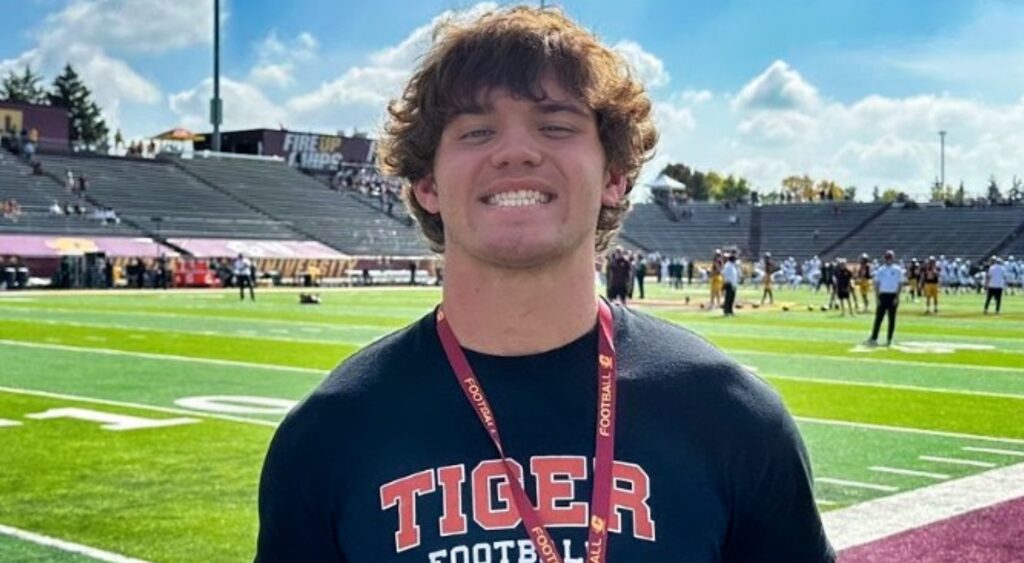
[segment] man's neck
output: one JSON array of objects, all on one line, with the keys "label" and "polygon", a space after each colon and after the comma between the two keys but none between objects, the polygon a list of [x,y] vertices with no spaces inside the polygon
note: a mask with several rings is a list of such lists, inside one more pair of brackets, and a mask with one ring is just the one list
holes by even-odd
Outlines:
[{"label": "man's neck", "polygon": [[502,356],[513,356],[539,353],[557,348],[575,340],[593,328],[596,321],[597,304],[594,283],[594,256],[583,254],[555,265],[536,270],[522,271],[498,268],[485,268],[456,259],[446,259],[443,295],[443,307],[450,324],[461,345],[473,351]]}]

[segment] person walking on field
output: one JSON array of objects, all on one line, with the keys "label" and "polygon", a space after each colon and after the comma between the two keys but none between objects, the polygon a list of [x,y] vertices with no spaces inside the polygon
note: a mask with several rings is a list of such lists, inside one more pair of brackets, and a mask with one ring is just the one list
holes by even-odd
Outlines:
[{"label": "person walking on field", "polygon": [[251,302],[255,300],[254,289],[254,271],[252,262],[242,254],[239,253],[233,265],[233,270],[239,290],[240,300],[244,301],[245,297],[245,288],[248,287]]},{"label": "person walking on field", "polygon": [[986,292],[986,297],[984,307],[984,314],[988,314],[990,302],[995,299],[995,313],[1000,315],[1001,307],[1002,294],[1006,284],[1005,269],[1000,258],[997,256],[992,258],[991,264],[986,272],[985,280]]},{"label": "person walking on field", "polygon": [[894,262],[895,256],[893,250],[887,250],[884,255],[884,264],[876,270],[874,277],[874,284],[876,307],[876,312],[871,335],[866,345],[873,347],[878,345],[878,337],[883,318],[888,317],[888,325],[886,346],[892,345],[896,324],[896,316],[899,303],[899,298],[904,282],[904,273],[902,268]]},{"label": "person walking on field", "polygon": [[630,205],[628,194],[656,144],[652,102],[620,56],[558,10],[520,6],[442,23],[399,98],[391,103],[377,157],[386,174],[404,179],[403,198],[433,248],[444,256],[445,274],[440,303],[412,324],[349,355],[277,428],[261,474],[256,562],[366,563],[502,561],[638,563],[689,561],[830,563],[835,560],[815,504],[810,463],[795,423],[772,388],[701,337],[679,326],[596,297],[594,265],[621,225]]}]

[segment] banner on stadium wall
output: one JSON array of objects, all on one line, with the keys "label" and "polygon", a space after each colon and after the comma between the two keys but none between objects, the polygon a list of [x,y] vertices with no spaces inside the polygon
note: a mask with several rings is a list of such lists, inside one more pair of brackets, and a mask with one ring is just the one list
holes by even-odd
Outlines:
[{"label": "banner on stadium wall", "polygon": [[[287,132],[284,137],[282,148],[288,165],[294,167],[310,170],[336,170],[342,162],[346,160],[346,150],[345,144],[358,142],[367,143],[366,139],[350,139],[335,135]],[[373,150],[371,141],[367,151],[367,158],[372,157]]]},{"label": "banner on stadium wall", "polygon": [[170,243],[187,251],[197,257],[230,257],[243,254],[251,258],[289,258],[312,259],[345,259],[346,255],[315,241],[303,241],[208,239],[168,239]]},{"label": "banner on stadium wall", "polygon": [[121,256],[136,257],[157,257],[161,255],[172,257],[178,256],[178,253],[145,237],[104,237],[45,235],[0,235],[0,255],[16,255],[22,257],[45,257],[78,256],[90,253],[102,252],[113,257]]}]

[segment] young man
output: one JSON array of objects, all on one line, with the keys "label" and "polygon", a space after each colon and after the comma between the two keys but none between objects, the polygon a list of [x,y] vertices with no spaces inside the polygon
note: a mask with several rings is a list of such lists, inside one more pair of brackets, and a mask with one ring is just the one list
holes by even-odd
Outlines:
[{"label": "young man", "polygon": [[763,276],[762,280],[763,284],[763,291],[760,305],[765,305],[765,300],[768,299],[770,305],[774,304],[772,285],[773,265],[770,252],[766,252],[763,259]]},{"label": "young man", "polygon": [[856,281],[863,305],[863,311],[867,312],[869,308],[868,299],[868,294],[872,285],[872,273],[868,255],[865,253],[861,255],[859,264],[856,275]]},{"label": "young man", "polygon": [[416,323],[361,350],[344,363],[282,422],[272,443],[262,477],[257,561],[349,562],[633,562],[706,561],[818,562],[834,560],[813,501],[809,464],[794,423],[771,388],[700,338],[682,328],[596,299],[593,282],[595,258],[613,237],[629,204],[626,195],[656,143],[649,100],[616,55],[557,11],[521,7],[490,13],[471,23],[449,23],[440,30],[400,99],[392,104],[380,157],[389,172],[407,179],[406,201],[433,246],[444,254],[446,269],[441,306]]},{"label": "young man", "polygon": [[990,302],[995,299],[995,313],[1000,315],[1002,295],[1006,282],[1005,269],[1000,258],[997,256],[991,259],[990,264],[986,272],[985,278],[986,296],[984,307],[984,314],[988,314]]},{"label": "young man", "polygon": [[[940,277],[940,273],[935,259],[933,255],[928,260],[920,274],[920,282],[925,300],[925,314],[938,314],[938,288]],[[931,312],[928,308],[931,307]]]},{"label": "young man", "polygon": [[904,273],[902,268],[895,263],[895,258],[893,250],[887,250],[884,255],[884,264],[875,271],[874,282],[876,313],[871,335],[866,345],[873,347],[878,345],[878,337],[883,318],[888,317],[888,325],[886,346],[891,346],[893,341],[899,298],[904,282]]},{"label": "young man", "polygon": [[855,306],[851,299],[853,274],[849,269],[845,258],[839,258],[836,265],[835,274],[835,296],[837,297],[842,316],[846,316],[848,310],[851,317],[855,316]]},{"label": "young man", "polygon": [[254,271],[252,262],[240,252],[233,264],[233,271],[239,290],[240,300],[244,301],[245,297],[245,288],[248,287],[251,301],[255,301],[254,290]]}]

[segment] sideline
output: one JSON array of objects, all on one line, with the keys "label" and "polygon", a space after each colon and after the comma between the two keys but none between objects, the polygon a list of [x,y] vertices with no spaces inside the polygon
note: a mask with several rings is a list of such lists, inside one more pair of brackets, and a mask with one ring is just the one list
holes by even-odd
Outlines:
[{"label": "sideline", "polygon": [[36,533],[0,524],[0,534],[68,552],[83,555],[101,561],[113,563],[148,563],[144,560],[131,558],[118,554]]}]

